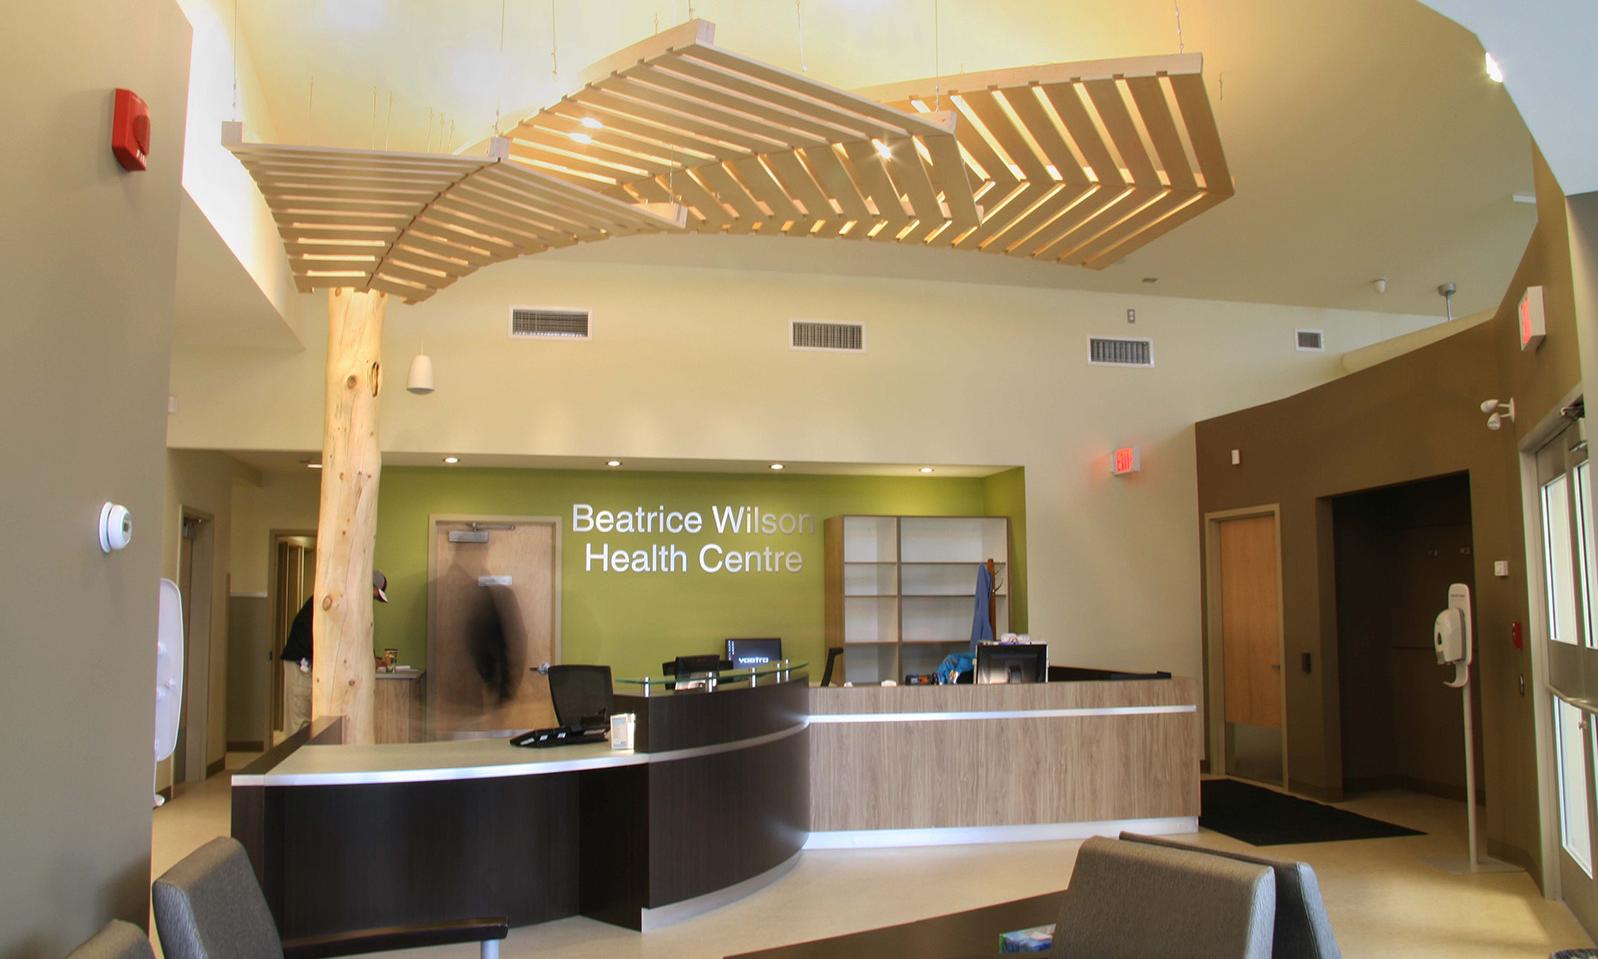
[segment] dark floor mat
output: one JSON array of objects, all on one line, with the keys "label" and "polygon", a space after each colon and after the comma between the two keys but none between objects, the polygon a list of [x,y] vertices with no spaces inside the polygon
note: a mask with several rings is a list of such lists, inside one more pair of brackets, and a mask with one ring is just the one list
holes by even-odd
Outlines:
[{"label": "dark floor mat", "polygon": [[1202,782],[1200,826],[1257,846],[1264,846],[1423,835],[1419,831],[1363,816],[1330,806],[1229,779],[1211,779]]}]

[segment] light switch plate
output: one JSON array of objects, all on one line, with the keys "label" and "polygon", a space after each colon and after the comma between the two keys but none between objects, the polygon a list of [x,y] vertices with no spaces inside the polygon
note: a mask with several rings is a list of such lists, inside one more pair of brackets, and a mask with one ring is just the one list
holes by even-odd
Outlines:
[{"label": "light switch plate", "polygon": [[1493,565],[1493,572],[1496,577],[1504,578],[1509,576],[1509,564],[1507,560],[1496,560]]},{"label": "light switch plate", "polygon": [[478,585],[483,587],[496,586],[503,586],[508,587],[512,585],[512,577],[507,575],[489,575],[478,577]]},{"label": "light switch plate", "polygon": [[1231,449],[1231,464],[1235,466],[1240,465],[1241,459],[1239,449]]}]

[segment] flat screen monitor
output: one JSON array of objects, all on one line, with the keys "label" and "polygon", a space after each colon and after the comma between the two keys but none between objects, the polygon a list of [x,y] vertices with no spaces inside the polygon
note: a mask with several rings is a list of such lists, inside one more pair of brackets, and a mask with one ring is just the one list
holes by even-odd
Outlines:
[{"label": "flat screen monitor", "polygon": [[1047,645],[1040,643],[1010,644],[984,643],[978,646],[975,669],[975,683],[983,684],[1039,683],[1047,681]]},{"label": "flat screen monitor", "polygon": [[726,659],[730,662],[733,669],[748,669],[762,666],[781,661],[781,638],[730,638],[726,641]]},{"label": "flat screen monitor", "polygon": [[721,658],[715,654],[699,654],[679,656],[662,664],[665,673],[685,679],[694,675],[708,675],[724,668]]}]

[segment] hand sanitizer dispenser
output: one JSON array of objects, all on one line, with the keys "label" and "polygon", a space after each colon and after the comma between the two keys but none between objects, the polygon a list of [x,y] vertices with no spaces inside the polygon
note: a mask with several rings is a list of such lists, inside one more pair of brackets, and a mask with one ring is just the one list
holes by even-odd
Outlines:
[{"label": "hand sanitizer dispenser", "polygon": [[1463,688],[1468,682],[1473,653],[1469,587],[1464,584],[1457,583],[1450,586],[1448,596],[1448,607],[1437,615],[1434,625],[1434,650],[1438,665],[1452,664],[1455,669],[1455,678],[1445,684],[1452,688]]}]

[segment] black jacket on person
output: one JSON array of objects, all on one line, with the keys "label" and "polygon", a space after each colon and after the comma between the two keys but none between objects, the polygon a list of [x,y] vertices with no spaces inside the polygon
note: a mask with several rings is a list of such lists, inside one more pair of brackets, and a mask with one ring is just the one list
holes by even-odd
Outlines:
[{"label": "black jacket on person", "polygon": [[309,663],[312,659],[313,649],[313,598],[308,597],[292,622],[289,633],[280,657],[284,661],[298,663],[303,660]]}]

